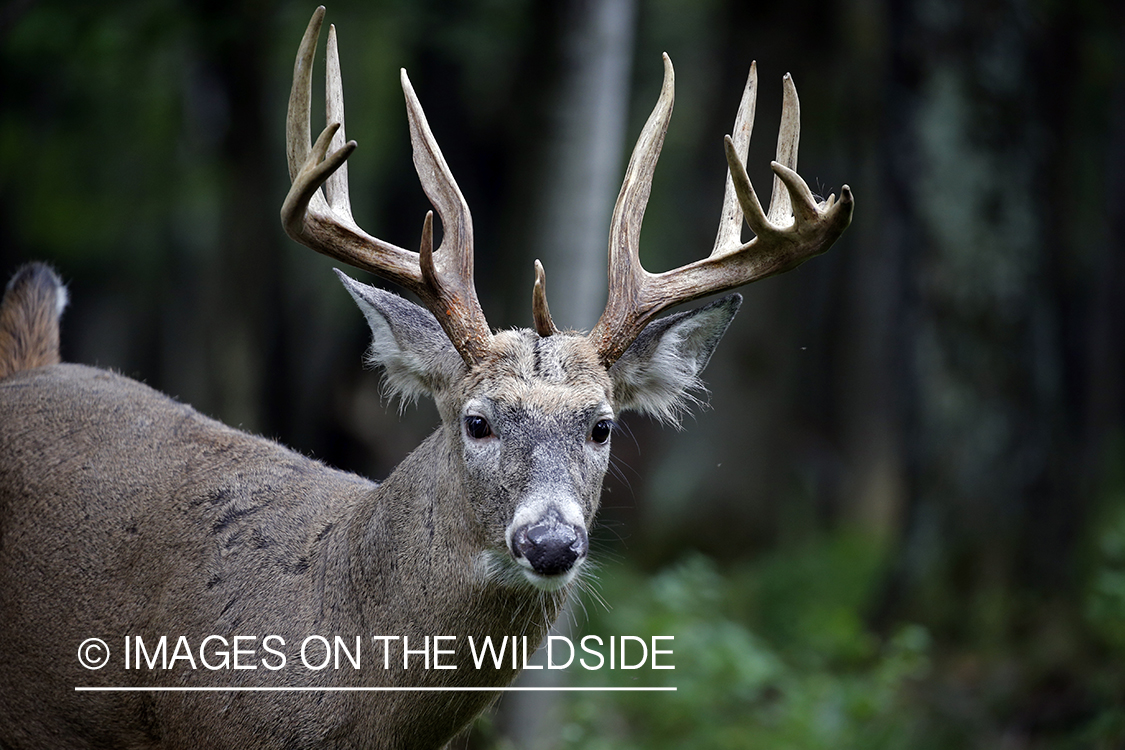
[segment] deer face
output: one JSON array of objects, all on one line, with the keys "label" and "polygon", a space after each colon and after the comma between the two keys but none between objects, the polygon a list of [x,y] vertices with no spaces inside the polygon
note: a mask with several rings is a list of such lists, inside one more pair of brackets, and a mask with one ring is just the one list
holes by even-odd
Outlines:
[{"label": "deer face", "polygon": [[384,369],[388,390],[407,400],[426,393],[437,403],[453,465],[447,468],[465,496],[485,544],[480,552],[492,575],[506,583],[556,591],[571,582],[588,556],[588,533],[598,506],[602,481],[608,467],[613,423],[622,411],[632,409],[673,421],[678,407],[691,400],[690,391],[699,385],[698,377],[741,301],[736,294],[699,309],[657,320],[648,326],[612,367],[606,369],[589,337],[561,332],[545,337],[527,329],[494,333],[487,354],[469,368],[431,313],[388,292],[339,276],[369,322],[374,337],[368,361]]},{"label": "deer face", "polygon": [[490,557],[509,578],[525,579],[538,588],[552,590],[571,581],[587,557],[589,529],[598,506],[601,484],[609,463],[610,439],[614,417],[611,382],[590,344],[582,337],[561,335],[543,338],[528,330],[501,332],[494,337],[493,353],[473,369],[463,393],[457,394],[457,438],[470,497],[496,554]]}]

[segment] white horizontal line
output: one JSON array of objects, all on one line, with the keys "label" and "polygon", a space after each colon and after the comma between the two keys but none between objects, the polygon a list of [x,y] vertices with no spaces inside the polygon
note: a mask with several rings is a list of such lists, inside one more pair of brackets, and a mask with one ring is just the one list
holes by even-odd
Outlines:
[{"label": "white horizontal line", "polygon": [[77,686],[73,689],[77,692],[544,692],[548,691],[565,692],[677,692],[677,687],[453,687],[441,686],[429,687],[425,686],[411,687],[313,687],[307,686],[285,687],[240,687],[232,686],[204,687],[200,686],[164,687],[151,687],[135,686],[119,687]]}]

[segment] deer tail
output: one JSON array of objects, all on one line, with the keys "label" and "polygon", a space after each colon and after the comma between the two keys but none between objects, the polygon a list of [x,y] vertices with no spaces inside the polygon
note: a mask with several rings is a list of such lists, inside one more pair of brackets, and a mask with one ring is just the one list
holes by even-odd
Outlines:
[{"label": "deer tail", "polygon": [[60,363],[59,320],[68,300],[67,290],[58,277],[46,264],[35,262],[21,267],[13,276],[0,303],[0,379],[17,372]]}]

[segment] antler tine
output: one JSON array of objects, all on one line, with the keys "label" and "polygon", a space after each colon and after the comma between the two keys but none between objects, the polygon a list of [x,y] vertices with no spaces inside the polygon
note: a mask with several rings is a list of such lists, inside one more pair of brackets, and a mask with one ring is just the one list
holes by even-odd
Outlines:
[{"label": "antler tine", "polygon": [[[647,274],[639,261],[639,239],[643,218],[651,191],[651,183],[664,140],[674,104],[674,69],[669,56],[663,53],[664,75],[660,96],[643,129],[633,150],[611,219],[608,254],[608,296],[606,309],[589,335],[601,352],[604,347],[612,347],[611,340],[617,328],[615,324],[631,318],[632,303]],[[545,287],[540,281],[542,268],[537,263],[536,287],[533,292],[533,313],[540,335],[546,335],[540,327],[539,309],[547,310]],[[557,332],[552,321],[549,329]]]},{"label": "antler tine", "polygon": [[[412,290],[421,285],[421,275],[411,257],[416,254],[365,234],[352,220],[346,185],[346,175],[338,176],[327,189],[332,201],[327,200],[320,190],[341,168],[357,145],[351,140],[329,154],[330,144],[342,141],[342,88],[339,75],[338,57],[332,54],[331,43],[327,91],[329,124],[310,148],[311,82],[314,56],[325,10],[321,5],[312,16],[300,44],[294,66],[294,77],[287,111],[286,132],[287,157],[292,186],[282,206],[281,219],[286,232],[295,240],[317,251],[351,265],[391,279]],[[333,115],[339,116],[341,121],[333,121]]]},{"label": "antler tine", "polygon": [[295,181],[309,156],[310,150],[310,140],[311,80],[313,61],[318,38],[325,11],[324,7],[320,6],[314,12],[300,43],[294,66],[293,81],[287,114],[287,158],[290,180]]},{"label": "antler tine", "polygon": [[[782,115],[779,129],[775,162],[796,173],[800,130],[800,105],[792,75],[787,72],[783,78],[783,98]],[[774,177],[768,217],[769,221],[776,225],[782,225],[790,220],[792,207],[789,198],[789,192],[778,174]]]},{"label": "antler tine", "polygon": [[636,329],[628,343],[638,334],[637,319],[644,314],[636,304],[648,275],[639,261],[639,238],[644,214],[651,191],[651,182],[663,143],[674,104],[674,68],[666,52],[663,56],[664,76],[660,96],[635,145],[611,219],[608,256],[608,297],[605,310],[589,336],[599,351],[603,364],[610,366],[628,346],[621,347],[616,340],[621,332]]},{"label": "antler tine", "polygon": [[[745,163],[753,130],[756,106],[757,88],[756,61],[751,63],[747,80],[736,116],[731,138],[736,157],[740,163]],[[733,245],[740,245],[743,220],[743,211],[736,192],[732,173],[728,170],[724,193],[723,205],[719,227],[712,253],[714,255]]]},{"label": "antler tine", "polygon": [[471,277],[473,265],[473,243],[471,214],[467,204],[438,145],[405,69],[400,69],[400,79],[406,102],[415,168],[424,191],[436,209],[443,226],[443,239],[438,252],[448,247],[456,254],[454,258],[444,259],[448,262],[455,262],[460,269],[466,269]]},{"label": "antler tine", "polygon": [[311,73],[316,46],[325,11],[322,5],[314,12],[298,49],[287,117],[287,153],[292,186],[280,212],[283,225],[290,237],[321,253],[395,282],[417,295],[437,319],[466,363],[471,366],[482,359],[491,345],[491,332],[477,299],[473,281],[472,223],[468,208],[435,141],[404,70],[402,75],[414,152],[414,161],[422,185],[442,221],[444,238],[436,254],[432,248],[432,214],[426,216],[419,254],[368,235],[355,223],[351,211],[345,162],[357,145],[354,141],[345,142],[343,96],[335,29],[330,26],[327,52],[326,95],[327,126],[310,148]]},{"label": "antler tine", "polygon": [[559,332],[552,319],[547,302],[545,284],[545,271],[540,261],[537,258],[534,265],[536,278],[533,287],[533,318],[536,330],[539,336],[544,337],[551,336]]},{"label": "antler tine", "polygon": [[406,70],[401,69],[400,78],[405,97],[412,144],[414,165],[424,192],[434,206],[442,223],[443,238],[440,246],[423,265],[424,273],[430,265],[434,272],[427,275],[432,294],[425,296],[433,298],[431,309],[468,364],[480,359],[490,347],[492,336],[475,291],[473,232],[470,210],[433,135],[420,103],[410,82]]},{"label": "antler tine", "polygon": [[[671,65],[665,55],[665,84],[656,107],[638,141],[614,213],[610,239],[610,291],[606,309],[590,336],[604,365],[610,367],[622,355],[649,321],[668,307],[743,285],[796,267],[806,260],[827,250],[850,224],[854,202],[849,186],[843,185],[839,202],[833,196],[818,205],[804,180],[795,171],[799,138],[799,104],[791,76],[783,78],[784,98],[776,161],[770,163],[775,175],[775,186],[768,217],[763,211],[744,166],[753,119],[756,90],[756,66],[752,66],[736,118],[734,136],[723,139],[729,169],[727,188],[715,245],[709,257],[661,274],[650,274],[641,267],[637,251],[640,223],[651,185],[652,172],[671,110]],[[756,236],[747,243],[741,243],[740,234],[743,217]]]},{"label": "antler tine", "polygon": [[[329,147],[333,152],[343,148],[346,142],[342,79],[340,68],[336,30],[334,25],[330,25],[328,34],[326,76],[326,111],[328,123],[339,123],[339,127],[332,139]],[[348,219],[354,222],[351,212],[346,160],[326,180],[324,190],[327,201],[331,207],[345,214]]]}]

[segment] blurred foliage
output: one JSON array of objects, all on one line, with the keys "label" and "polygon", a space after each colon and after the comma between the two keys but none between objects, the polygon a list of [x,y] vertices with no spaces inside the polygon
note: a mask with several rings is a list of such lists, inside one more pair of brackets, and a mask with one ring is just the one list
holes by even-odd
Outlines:
[{"label": "blurred foliage", "polygon": [[1111,649],[1125,653],[1125,493],[1113,497],[1105,513],[1105,522],[1096,528],[1096,562],[1087,593],[1087,617],[1092,627]]},{"label": "blurred foliage", "polygon": [[[722,564],[696,552],[650,575],[625,562],[600,568],[582,599],[578,629],[569,637],[576,645],[584,635],[675,636],[659,645],[675,652],[659,658],[676,669],[589,670],[573,665],[566,670],[572,684],[591,687],[676,687],[676,692],[582,692],[565,694],[558,737],[542,746],[565,748],[684,748],[811,750],[948,749],[1010,747],[1113,750],[1125,744],[1125,643],[1121,642],[1124,506],[1115,508],[1117,524],[1105,527],[1093,565],[1088,597],[1090,625],[1108,644],[1105,653],[1081,655],[1082,664],[1035,664],[1035,655],[1005,646],[1003,652],[983,656],[935,643],[924,624],[900,622],[882,633],[868,624],[887,572],[880,542],[857,533],[837,533],[750,563]],[[476,729],[474,747],[515,748],[497,732],[494,717],[484,716]],[[1085,672],[1083,688],[1071,684],[1079,672]],[[1084,639],[1080,631],[1063,637]]]},{"label": "blurred foliage", "polygon": [[1103,486],[1099,490],[1094,521],[1091,525],[1089,551],[1091,571],[1085,596],[1087,605],[1086,618],[1109,647],[1125,654],[1125,436],[1119,436],[1112,443],[1107,455]]},{"label": "blurred foliage", "polygon": [[1098,508],[1090,527],[1088,572],[1084,589],[1084,615],[1094,641],[1102,647],[1095,657],[1097,661],[1089,670],[1090,689],[1097,695],[1101,707],[1078,736],[1092,747],[1111,749],[1125,747],[1125,436],[1118,436],[1110,444],[1097,504]]},{"label": "blurred foliage", "polygon": [[[672,635],[673,670],[586,670],[573,666],[566,671],[574,684],[595,687],[676,687],[676,693],[614,692],[568,693],[557,748],[872,749],[909,748],[913,750],[1009,747],[1114,750],[1125,745],[1125,451],[1113,444],[1090,540],[1084,594],[1084,621],[1068,621],[1067,605],[1057,612],[1054,633],[1043,628],[1030,639],[1015,635],[987,648],[935,643],[924,624],[899,621],[882,631],[872,626],[891,562],[880,539],[855,532],[834,532],[747,562],[722,564],[696,552],[650,574],[627,562],[597,569],[582,600],[575,643],[584,635]],[[511,748],[493,733],[492,747]]]},{"label": "blurred foliage", "polygon": [[862,615],[878,582],[877,547],[857,536],[844,535],[754,564],[722,569],[713,560],[696,554],[649,577],[625,566],[604,571],[603,597],[615,605],[608,611],[589,601],[588,632],[602,634],[673,635],[674,671],[573,671],[583,685],[676,686],[676,693],[575,693],[563,732],[563,748],[885,748],[922,746],[921,725],[911,706],[912,686],[929,674],[931,643],[926,628],[916,624],[899,625],[888,637],[878,636],[863,624]]}]

